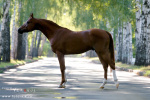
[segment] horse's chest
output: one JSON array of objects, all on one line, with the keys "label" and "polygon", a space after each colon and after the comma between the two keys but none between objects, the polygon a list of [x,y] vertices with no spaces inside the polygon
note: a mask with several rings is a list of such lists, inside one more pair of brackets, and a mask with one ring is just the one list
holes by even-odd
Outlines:
[{"label": "horse's chest", "polygon": [[55,41],[55,39],[52,43],[51,41],[51,48],[54,53],[56,53],[56,51],[65,52],[64,43],[60,41]]}]

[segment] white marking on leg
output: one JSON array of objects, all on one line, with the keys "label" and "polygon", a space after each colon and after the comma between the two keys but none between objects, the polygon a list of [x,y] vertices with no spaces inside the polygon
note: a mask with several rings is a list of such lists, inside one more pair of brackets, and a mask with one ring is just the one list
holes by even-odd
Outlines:
[{"label": "white marking on leg", "polygon": [[120,87],[119,86],[118,80],[116,75],[116,71],[115,70],[111,70],[113,71],[113,75],[114,81],[116,85],[116,88]]},{"label": "white marking on leg", "polygon": [[118,80],[116,75],[116,71],[115,70],[111,70],[113,71],[113,75],[114,81],[117,81]]},{"label": "white marking on leg", "polygon": [[104,88],[104,86],[107,82],[108,81],[104,78],[103,82],[100,87],[100,88]]}]

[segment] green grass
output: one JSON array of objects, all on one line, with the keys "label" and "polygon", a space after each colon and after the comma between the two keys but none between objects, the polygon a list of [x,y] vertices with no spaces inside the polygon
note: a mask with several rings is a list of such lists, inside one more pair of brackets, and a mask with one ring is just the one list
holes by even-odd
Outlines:
[{"label": "green grass", "polygon": [[144,76],[150,76],[150,66],[138,66],[132,65],[124,64],[120,62],[116,62],[116,66],[130,69],[144,71],[144,73],[145,71]]},{"label": "green grass", "polygon": [[144,76],[150,76],[150,70],[149,70],[145,72]]},{"label": "green grass", "polygon": [[126,68],[136,70],[143,67],[144,66],[138,66],[132,65],[124,64],[120,62],[116,62],[116,64],[115,62],[116,66]]},{"label": "green grass", "polygon": [[37,58],[23,60],[13,60],[12,58],[10,62],[1,62],[0,64],[0,68],[4,68],[4,67],[16,65],[21,64],[25,64],[27,62],[33,62],[31,61],[42,59],[44,57],[38,57],[40,58],[35,57]]},{"label": "green grass", "polygon": [[11,66],[19,64],[22,64],[26,62],[22,60],[21,61],[17,60],[12,60],[9,62],[1,62],[0,64],[0,68],[3,68],[7,66]]},{"label": "green grass", "polygon": [[[129,69],[138,70],[146,72],[144,74],[144,76],[150,76],[150,66],[145,67],[147,66],[138,66],[132,65],[124,64],[120,62],[116,62],[116,66]],[[98,57],[92,57],[94,58],[89,58],[90,60],[95,61],[99,61]]]}]

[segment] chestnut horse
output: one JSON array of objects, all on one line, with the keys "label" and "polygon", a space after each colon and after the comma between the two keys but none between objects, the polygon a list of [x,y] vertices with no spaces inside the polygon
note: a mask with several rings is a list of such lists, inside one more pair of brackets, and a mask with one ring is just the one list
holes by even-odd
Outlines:
[{"label": "chestnut horse", "polygon": [[107,72],[108,66],[109,64],[113,72],[113,76],[116,87],[117,89],[119,86],[119,84],[116,75],[115,68],[114,49],[113,41],[112,37],[110,33],[104,30],[98,29],[91,29],[84,31],[80,31],[76,32],[60,26],[53,22],[49,20],[43,19],[38,19],[33,17],[33,13],[32,13],[29,18],[24,25],[23,25],[18,29],[18,33],[22,34],[22,33],[26,32],[30,32],[34,30],[39,30],[47,37],[50,42],[51,46],[53,52],[56,53],[59,61],[62,79],[60,84],[59,88],[65,88],[66,79],[65,76],[65,62],[64,55],[73,54],[77,54],[85,52],[89,50],[95,50],[103,66],[104,70],[104,80],[100,88],[104,88],[104,86],[107,82]]}]

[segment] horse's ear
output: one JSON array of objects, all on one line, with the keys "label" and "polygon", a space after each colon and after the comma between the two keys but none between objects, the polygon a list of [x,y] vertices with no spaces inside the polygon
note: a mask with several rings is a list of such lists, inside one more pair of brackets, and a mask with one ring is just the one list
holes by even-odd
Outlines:
[{"label": "horse's ear", "polygon": [[31,12],[30,17],[33,18],[33,13],[32,14]]}]

